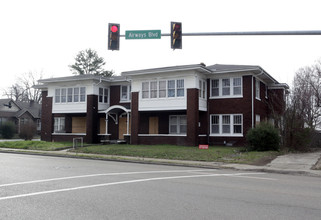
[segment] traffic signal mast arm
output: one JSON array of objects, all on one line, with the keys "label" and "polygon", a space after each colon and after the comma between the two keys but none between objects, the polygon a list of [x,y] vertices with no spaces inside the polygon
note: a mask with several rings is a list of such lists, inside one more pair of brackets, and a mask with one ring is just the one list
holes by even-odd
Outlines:
[{"label": "traffic signal mast arm", "polygon": [[[321,30],[307,30],[305,31],[261,31],[241,32],[203,32],[185,33],[181,33],[182,36],[230,36],[234,35],[239,36],[245,35],[243,36],[256,35],[321,35]],[[161,36],[166,36],[164,37],[171,36],[171,34],[169,33],[162,33]],[[125,35],[120,35],[120,37],[125,37]]]}]

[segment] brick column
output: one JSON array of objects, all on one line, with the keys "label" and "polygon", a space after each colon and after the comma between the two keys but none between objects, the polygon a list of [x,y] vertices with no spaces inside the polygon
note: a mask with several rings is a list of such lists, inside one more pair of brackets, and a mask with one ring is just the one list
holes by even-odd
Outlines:
[{"label": "brick column", "polygon": [[47,97],[48,93],[48,91],[42,91],[42,103],[41,122],[41,140],[46,141],[52,141],[53,120],[52,113],[52,108],[53,98],[51,97]]},{"label": "brick column", "polygon": [[87,107],[86,126],[86,134],[85,141],[88,143],[97,143],[98,141],[98,134],[97,136],[98,130],[98,124],[99,120],[98,115],[98,96],[96,95],[87,95]]},{"label": "brick column", "polygon": [[131,105],[131,144],[139,144],[138,136],[139,130],[139,112],[138,108],[139,104],[139,92],[132,92]]},{"label": "brick column", "polygon": [[199,119],[199,94],[198,89],[187,89],[187,141],[189,145],[193,146],[197,146],[198,144],[198,139],[199,131],[198,127]]}]

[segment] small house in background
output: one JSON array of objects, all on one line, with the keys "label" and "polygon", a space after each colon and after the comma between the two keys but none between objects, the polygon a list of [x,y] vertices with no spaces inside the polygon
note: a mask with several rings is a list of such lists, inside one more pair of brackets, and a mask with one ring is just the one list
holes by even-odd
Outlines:
[{"label": "small house in background", "polygon": [[9,121],[13,122],[16,126],[16,130],[19,135],[21,126],[29,123],[33,123],[36,127],[37,129],[37,133],[40,134],[41,128],[41,104],[35,103],[34,101],[26,102],[18,101],[14,101],[11,99],[0,99],[0,126],[6,122]]},{"label": "small house in background", "polygon": [[197,146],[201,144],[211,144],[244,145],[247,131],[263,121],[268,121],[278,126],[285,109],[285,97],[288,86],[277,81],[260,66],[236,65],[223,65],[219,64],[208,66],[204,64],[196,64],[139,70],[123,72],[120,76],[105,77],[92,75],[82,75],[45,79],[39,80],[38,88],[42,89],[42,120],[41,139],[47,141],[69,141],[77,137],[83,137],[85,142],[92,143],[109,140],[121,140],[133,144],[168,144]]}]

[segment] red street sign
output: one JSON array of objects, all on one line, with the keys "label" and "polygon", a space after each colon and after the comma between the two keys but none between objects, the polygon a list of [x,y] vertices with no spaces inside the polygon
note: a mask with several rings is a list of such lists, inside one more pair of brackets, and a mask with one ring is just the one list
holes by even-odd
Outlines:
[{"label": "red street sign", "polygon": [[200,149],[208,149],[209,145],[201,145],[200,143],[199,148]]}]

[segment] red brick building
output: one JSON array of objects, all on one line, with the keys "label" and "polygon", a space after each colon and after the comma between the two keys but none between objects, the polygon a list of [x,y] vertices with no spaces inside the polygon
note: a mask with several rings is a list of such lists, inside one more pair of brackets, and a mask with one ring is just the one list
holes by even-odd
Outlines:
[{"label": "red brick building", "polygon": [[278,82],[259,66],[231,65],[218,65],[206,66],[202,64],[149,69],[124,72],[119,76],[114,76],[109,78],[91,75],[83,75],[39,80],[39,86],[43,92],[42,117],[42,140],[53,141],[71,140],[75,137],[83,137],[86,143],[95,143],[104,140],[124,140],[132,144],[165,144],[188,145],[209,144],[227,144],[244,145],[247,131],[261,121],[268,121],[278,123],[275,116],[281,116],[285,107],[285,96],[288,86]]}]

